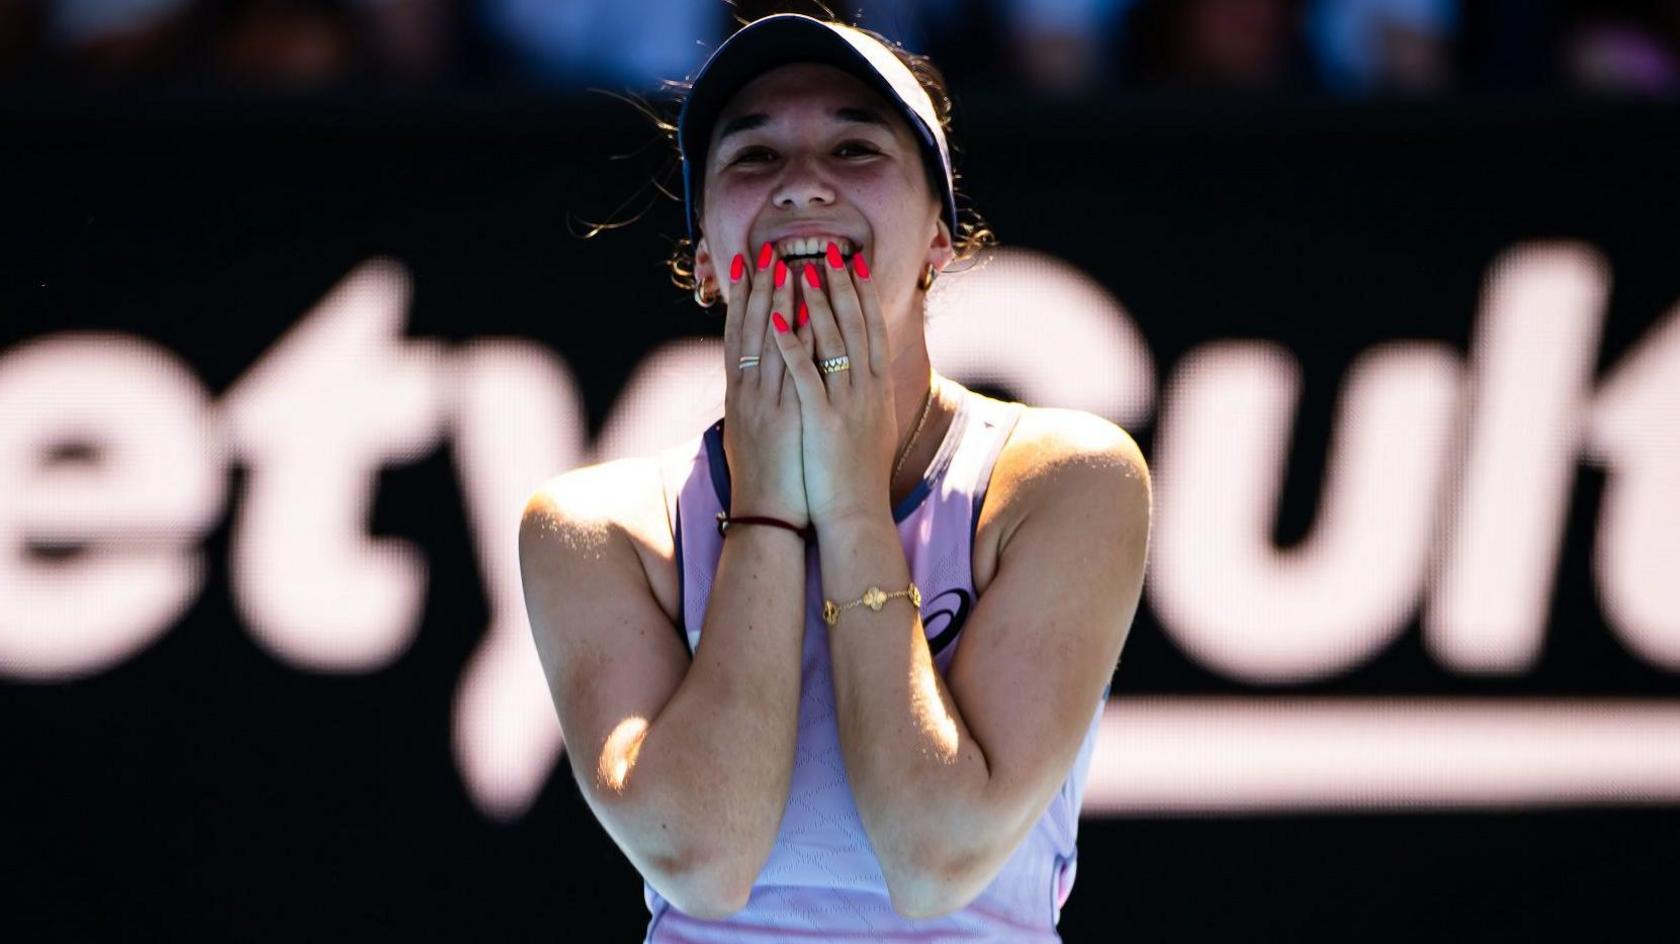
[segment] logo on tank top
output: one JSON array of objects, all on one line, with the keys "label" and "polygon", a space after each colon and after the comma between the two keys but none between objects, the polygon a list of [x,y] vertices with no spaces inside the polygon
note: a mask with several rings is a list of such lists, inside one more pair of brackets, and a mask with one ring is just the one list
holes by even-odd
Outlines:
[{"label": "logo on tank top", "polygon": [[[942,592],[930,599],[925,606],[922,618],[924,629],[928,633],[938,632],[928,640],[930,653],[937,655],[953,641],[964,625],[972,608],[973,597],[968,591],[961,588],[953,588]],[[939,606],[944,601],[943,609]]]}]

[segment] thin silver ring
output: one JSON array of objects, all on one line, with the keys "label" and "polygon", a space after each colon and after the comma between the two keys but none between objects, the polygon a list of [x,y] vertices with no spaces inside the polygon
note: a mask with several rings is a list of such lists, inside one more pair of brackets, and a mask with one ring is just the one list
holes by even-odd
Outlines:
[{"label": "thin silver ring", "polygon": [[761,355],[744,355],[739,357],[738,364],[738,369],[745,369],[749,367],[756,367],[760,363]]},{"label": "thin silver ring", "polygon": [[849,357],[845,355],[840,356],[819,361],[819,367],[823,374],[829,374],[836,373],[850,369],[850,361]]}]

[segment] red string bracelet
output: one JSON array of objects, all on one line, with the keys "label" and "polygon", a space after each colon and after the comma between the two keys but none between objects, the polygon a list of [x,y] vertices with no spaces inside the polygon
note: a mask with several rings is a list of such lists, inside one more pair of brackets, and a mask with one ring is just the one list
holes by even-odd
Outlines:
[{"label": "red string bracelet", "polygon": [[726,535],[728,527],[740,524],[760,524],[776,526],[792,531],[801,536],[805,541],[810,541],[813,536],[813,529],[809,526],[802,528],[787,521],[772,517],[764,516],[730,516],[726,511],[719,511],[716,516],[719,535]]}]

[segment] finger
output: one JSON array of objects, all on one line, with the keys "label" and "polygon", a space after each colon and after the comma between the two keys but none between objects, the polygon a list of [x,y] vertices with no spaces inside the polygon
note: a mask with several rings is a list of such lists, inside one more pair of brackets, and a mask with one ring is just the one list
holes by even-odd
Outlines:
[{"label": "finger", "polygon": [[782,260],[778,259],[772,269],[772,283],[770,324],[766,325],[766,335],[762,342],[763,360],[760,365],[762,394],[769,403],[779,402],[784,368],[771,353],[771,334],[787,324],[787,320],[792,310],[793,280],[791,271]]},{"label": "finger", "polygon": [[869,363],[869,350],[867,332],[858,296],[837,245],[830,241],[826,254],[825,280],[828,298],[845,345],[845,353],[850,357],[854,370],[863,370]]},{"label": "finger", "polygon": [[853,257],[851,279],[855,291],[859,299],[865,323],[869,346],[869,360],[868,367],[876,377],[887,377],[890,371],[891,355],[889,338],[876,287],[870,277],[870,271],[862,252],[858,251]]},{"label": "finger", "polygon": [[[773,330],[773,338],[791,379],[803,413],[816,405],[827,403],[827,392],[820,373],[810,359],[805,347],[798,340],[794,331]],[[773,324],[773,329],[786,326],[785,321],[780,325]]]},{"label": "finger", "polygon": [[[801,298],[798,304],[798,310],[795,325],[795,335],[799,341],[803,352],[803,357],[806,362],[812,362],[814,358],[814,331],[811,322],[807,300]],[[786,382],[788,391],[792,392],[794,388],[790,369]],[[805,291],[803,282],[801,282],[801,293]]]},{"label": "finger", "polygon": [[[807,300],[802,296],[799,301],[795,325],[795,333],[805,350],[808,359],[814,355],[814,328],[812,327]],[[801,282],[801,294],[805,291]]]},{"label": "finger", "polygon": [[[806,289],[805,293],[814,340],[814,355],[818,360],[839,356],[847,352],[845,342],[834,319],[827,293],[820,288],[821,282],[817,273],[817,266],[813,263],[806,266]],[[828,380],[837,383],[849,383],[849,379],[841,372],[820,375]],[[814,283],[820,287],[811,288]]]},{"label": "finger", "polygon": [[[767,241],[760,249],[750,277],[749,295],[742,324],[742,350],[738,353],[748,356],[769,354],[768,349],[764,342],[766,327],[772,302],[775,248]],[[747,367],[755,389],[758,385],[758,374],[763,373]]]},{"label": "finger", "polygon": [[774,303],[771,317],[766,319],[765,335],[762,341],[762,360],[754,370],[759,371],[760,396],[764,397],[767,403],[779,403],[783,392],[786,370],[775,347],[773,320],[779,313],[774,311]]},{"label": "finger", "polygon": [[732,276],[737,272],[741,273],[742,278],[732,278],[723,284],[724,302],[726,306],[724,330],[726,361],[732,372],[741,351],[742,326],[745,310],[746,291],[743,286],[745,270],[745,256],[738,252],[732,261],[730,272]]}]

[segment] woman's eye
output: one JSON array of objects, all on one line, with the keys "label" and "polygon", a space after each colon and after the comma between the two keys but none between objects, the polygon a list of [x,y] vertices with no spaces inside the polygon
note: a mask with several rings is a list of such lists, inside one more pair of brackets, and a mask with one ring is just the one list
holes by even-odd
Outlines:
[{"label": "woman's eye", "polygon": [[[836,154],[851,152],[866,156],[875,155],[879,153],[873,146],[859,142],[849,142],[836,147]],[[731,163],[756,162],[751,159],[761,156],[774,157],[774,153],[764,148],[750,148],[739,153]]]}]

